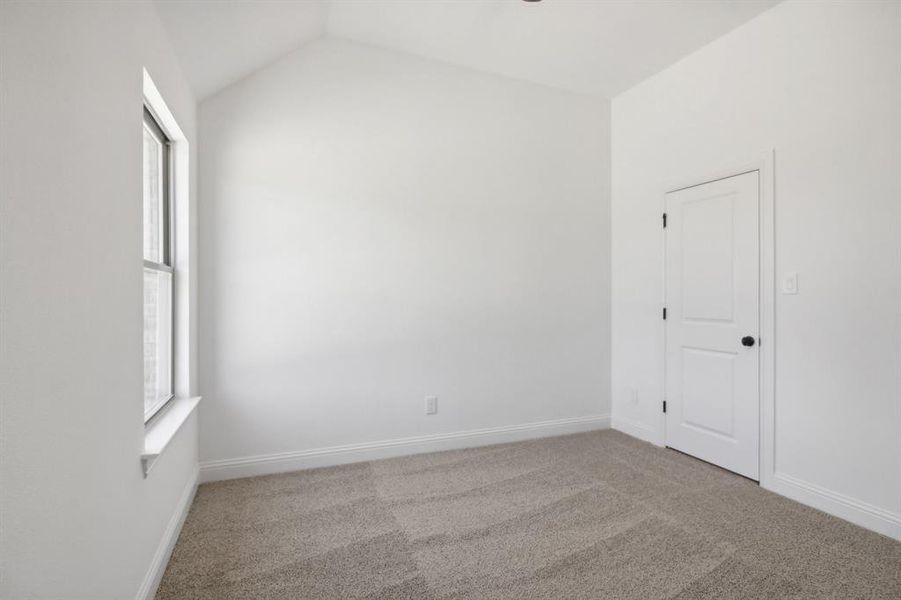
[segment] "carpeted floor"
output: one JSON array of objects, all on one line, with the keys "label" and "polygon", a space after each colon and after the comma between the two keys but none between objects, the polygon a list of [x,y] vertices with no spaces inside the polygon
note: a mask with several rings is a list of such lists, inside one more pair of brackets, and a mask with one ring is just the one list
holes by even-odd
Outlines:
[{"label": "carpeted floor", "polygon": [[717,599],[807,598],[812,599],[901,598],[901,544],[763,490],[754,483],[676,452],[657,448],[610,430],[555,438],[201,485],[160,587],[156,599],[406,599],[415,600],[452,599]]}]

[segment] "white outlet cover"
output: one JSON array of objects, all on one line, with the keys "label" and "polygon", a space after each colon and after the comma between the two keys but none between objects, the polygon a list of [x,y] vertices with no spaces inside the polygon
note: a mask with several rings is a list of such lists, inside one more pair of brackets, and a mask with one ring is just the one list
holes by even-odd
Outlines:
[{"label": "white outlet cover", "polygon": [[430,396],[425,398],[425,411],[427,415],[432,415],[437,414],[437,408],[438,400],[437,396]]}]

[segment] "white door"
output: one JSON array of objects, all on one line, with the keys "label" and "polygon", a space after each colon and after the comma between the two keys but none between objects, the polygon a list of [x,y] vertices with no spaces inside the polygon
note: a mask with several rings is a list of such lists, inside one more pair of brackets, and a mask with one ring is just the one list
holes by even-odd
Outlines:
[{"label": "white door", "polygon": [[759,173],[754,171],[669,193],[666,197],[666,386],[665,391],[666,445],[755,480],[759,477]]}]

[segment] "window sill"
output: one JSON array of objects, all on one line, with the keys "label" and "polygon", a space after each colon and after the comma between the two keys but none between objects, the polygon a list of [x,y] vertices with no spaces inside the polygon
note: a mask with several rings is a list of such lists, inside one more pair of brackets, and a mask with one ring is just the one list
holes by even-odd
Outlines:
[{"label": "window sill", "polygon": [[189,398],[175,398],[170,404],[145,430],[143,450],[141,456],[141,460],[144,477],[146,478],[152,467],[184,423],[195,409],[202,397],[197,396]]}]

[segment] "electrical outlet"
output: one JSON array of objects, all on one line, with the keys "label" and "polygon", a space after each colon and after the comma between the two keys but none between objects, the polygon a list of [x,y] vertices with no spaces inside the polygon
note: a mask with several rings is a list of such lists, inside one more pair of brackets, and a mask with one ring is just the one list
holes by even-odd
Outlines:
[{"label": "electrical outlet", "polygon": [[430,396],[425,398],[425,415],[432,415],[437,414],[438,410],[438,398],[435,396]]},{"label": "electrical outlet", "polygon": [[630,388],[630,401],[632,405],[637,405],[638,403],[638,390],[635,388]]}]

